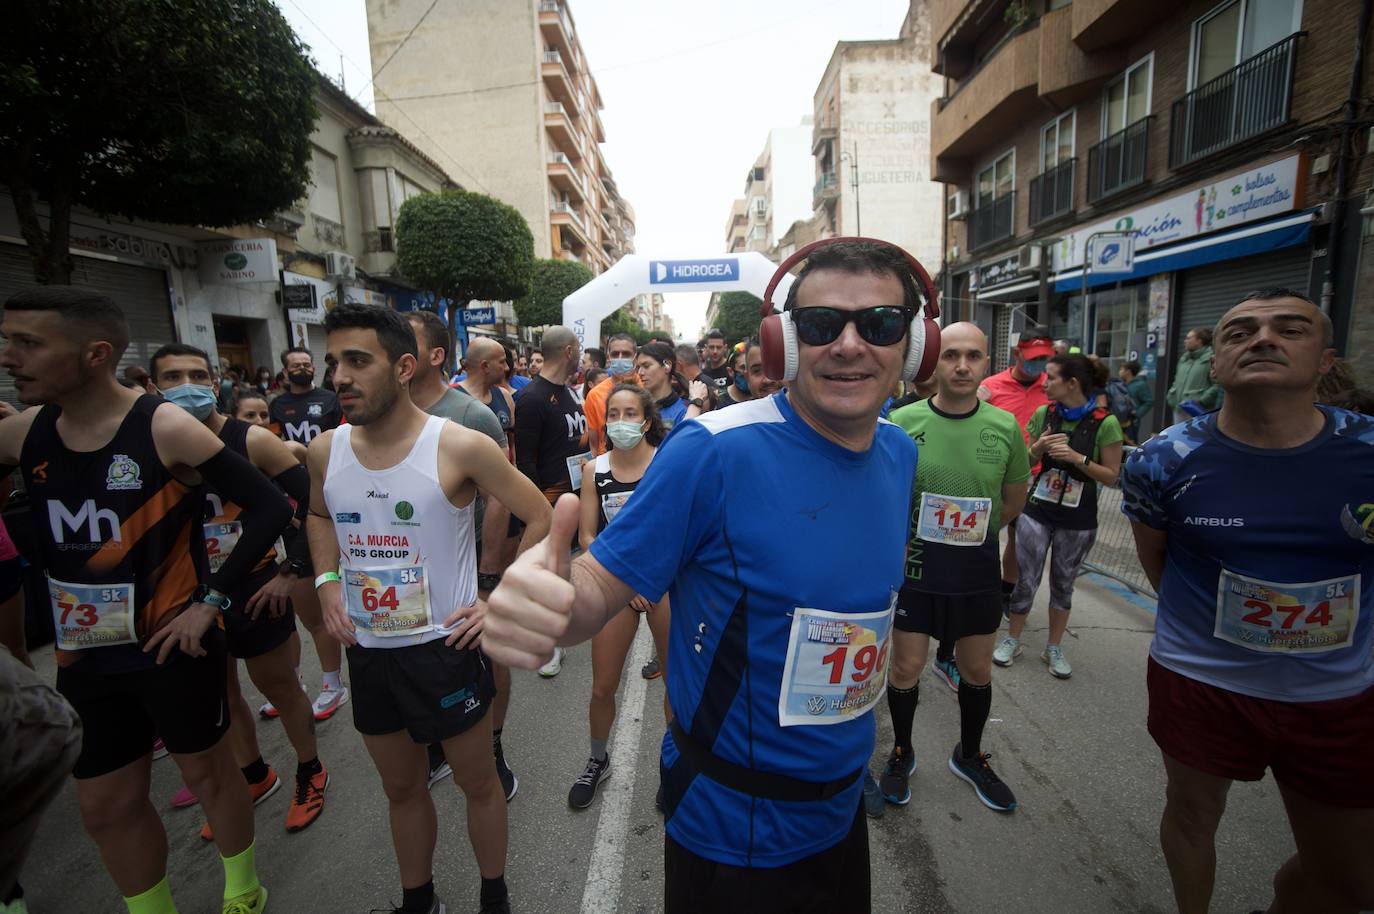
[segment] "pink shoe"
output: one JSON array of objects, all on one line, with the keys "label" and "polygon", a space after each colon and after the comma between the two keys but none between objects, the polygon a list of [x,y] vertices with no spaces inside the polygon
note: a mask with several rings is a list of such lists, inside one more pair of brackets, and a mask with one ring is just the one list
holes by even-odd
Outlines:
[{"label": "pink shoe", "polygon": [[169,753],[161,737],[156,737],[152,747],[153,759],[155,761],[166,757]]},{"label": "pink shoe", "polygon": [[187,787],[183,786],[173,797],[171,801],[172,807],[176,809],[187,808],[191,806],[196,805],[199,801],[195,794]]}]

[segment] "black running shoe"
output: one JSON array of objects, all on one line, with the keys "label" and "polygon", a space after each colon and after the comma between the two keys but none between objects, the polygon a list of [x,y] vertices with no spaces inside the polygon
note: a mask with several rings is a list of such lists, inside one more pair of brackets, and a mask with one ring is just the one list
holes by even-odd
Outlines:
[{"label": "black running shoe", "polygon": [[907,805],[911,798],[909,779],[915,773],[916,765],[914,758],[909,751],[904,751],[899,747],[894,747],[889,757],[879,781],[879,789],[885,801],[897,805]]},{"label": "black running shoe", "polygon": [[990,753],[983,753],[972,759],[964,758],[960,744],[956,744],[949,762],[949,768],[958,777],[970,784],[981,802],[990,809],[1001,812],[1009,812],[1017,808],[1017,802],[1011,790],[996,774],[989,765]]},{"label": "black running shoe", "polygon": [[590,757],[583,772],[575,781],[568,794],[568,803],[572,808],[584,809],[590,806],[601,783],[611,776],[611,764],[609,754],[602,762]]},{"label": "black running shoe", "polygon": [[509,803],[517,792],[519,784],[518,780],[506,761],[502,744],[499,738],[493,737],[493,752],[498,774],[506,801]]}]

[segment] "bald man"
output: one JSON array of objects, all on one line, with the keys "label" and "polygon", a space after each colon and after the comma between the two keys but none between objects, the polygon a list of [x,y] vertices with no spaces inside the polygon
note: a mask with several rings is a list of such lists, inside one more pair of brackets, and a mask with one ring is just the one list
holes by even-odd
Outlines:
[{"label": "bald man", "polygon": [[926,662],[931,635],[944,643],[954,642],[959,674],[960,738],[948,760],[951,772],[969,784],[986,807],[1004,813],[1017,807],[1014,794],[992,769],[980,743],[991,706],[991,676],[994,639],[1002,619],[998,533],[1024,507],[1029,477],[1028,454],[1021,431],[1013,414],[979,399],[978,390],[989,369],[987,337],[976,325],[962,321],[942,329],[934,397],[896,410],[889,417],[916,441],[919,451],[903,583],[896,610],[887,696],[894,729],[894,746],[878,786],[886,801],[903,806],[910,800],[909,780],[915,769],[911,734],[919,693],[918,680]]},{"label": "bald man", "polygon": [[[1212,373],[1225,393],[1220,410],[1176,424],[1135,450],[1122,468],[1123,510],[1132,521],[1139,560],[1160,597],[1147,674],[1149,731],[1161,750],[1167,781],[1160,837],[1180,914],[1208,911],[1217,863],[1215,838],[1233,780],[1257,781],[1271,770],[1289,820],[1296,851],[1275,874],[1270,912],[1351,912],[1374,909],[1374,666],[1371,627],[1374,610],[1374,419],[1316,403],[1317,380],[1330,371],[1335,355],[1330,319],[1299,291],[1268,289],[1249,294],[1223,316],[1215,328]],[[1263,875],[1251,865],[1246,882],[1260,892]]]},{"label": "bald man", "polygon": [[[460,389],[491,409],[495,413],[508,440],[512,438],[515,428],[515,403],[511,394],[499,385],[508,371],[505,349],[498,341],[485,337],[476,337],[471,340],[462,362],[468,376],[458,385]],[[514,458],[513,440],[508,448],[508,455]]]}]

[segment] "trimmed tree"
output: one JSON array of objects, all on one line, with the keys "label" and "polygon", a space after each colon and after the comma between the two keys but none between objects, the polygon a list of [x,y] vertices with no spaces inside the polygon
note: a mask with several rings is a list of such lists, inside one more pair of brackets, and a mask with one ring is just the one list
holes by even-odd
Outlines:
[{"label": "trimmed tree", "polygon": [[732,344],[757,334],[761,322],[760,311],[763,301],[750,293],[739,291],[733,291],[720,294],[716,326],[724,333],[728,344]]},{"label": "trimmed tree", "polygon": [[562,307],[565,298],[592,280],[594,275],[588,266],[578,261],[554,259],[537,259],[535,263],[528,295],[513,302],[516,314],[522,326],[531,327],[562,324]]},{"label": "trimmed tree", "polygon": [[[313,97],[318,78],[289,24],[270,0],[16,0],[6,5],[0,47],[0,181],[8,185],[39,283],[70,283],[73,265],[70,249],[70,208],[81,205],[102,214],[166,223],[227,226],[267,219],[304,195],[309,178],[310,136],[317,114]],[[49,204],[46,226],[36,207],[40,198]]]},{"label": "trimmed tree", "polygon": [[414,196],[401,205],[395,227],[398,269],[403,277],[436,294],[437,300],[449,299],[448,319],[451,344],[457,311],[472,300],[489,301],[519,300],[529,294],[534,261],[533,236],[524,218],[512,207],[487,195],[459,190],[446,190]]}]

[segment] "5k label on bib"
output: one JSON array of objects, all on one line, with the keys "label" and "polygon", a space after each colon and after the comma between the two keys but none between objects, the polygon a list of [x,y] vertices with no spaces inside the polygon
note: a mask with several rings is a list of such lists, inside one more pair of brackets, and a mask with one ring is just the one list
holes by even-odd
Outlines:
[{"label": "5k label on bib", "polygon": [[1359,574],[1316,582],[1276,583],[1245,576],[1223,569],[1219,578],[1214,637],[1254,651],[1276,654],[1295,653],[1317,653],[1339,649],[1352,644],[1360,605],[1360,579]]},{"label": "5k label on bib", "polygon": [[779,726],[838,724],[858,718],[872,708],[885,694],[889,644],[896,598],[894,594],[887,610],[867,613],[841,613],[801,607],[794,609],[779,699]]}]

